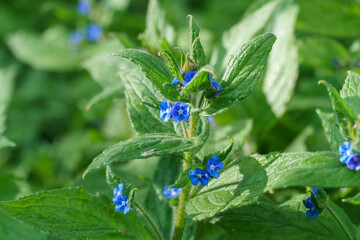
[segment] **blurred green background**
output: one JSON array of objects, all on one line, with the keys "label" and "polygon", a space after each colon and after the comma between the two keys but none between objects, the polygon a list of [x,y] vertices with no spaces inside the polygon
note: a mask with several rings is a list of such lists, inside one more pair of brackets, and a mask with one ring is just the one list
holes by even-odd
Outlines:
[{"label": "blurred green background", "polygon": [[[134,135],[126,110],[125,100],[118,75],[110,74],[111,61],[106,61],[106,54],[125,47],[140,48],[156,54],[160,47],[147,36],[146,29],[148,0],[104,0],[92,1],[92,8],[88,14],[82,15],[77,12],[77,1],[12,0],[0,2],[0,95],[0,106],[0,113],[6,117],[3,135],[17,146],[0,148],[0,174],[2,181],[7,182],[11,177],[16,183],[13,187],[18,189],[12,196],[10,189],[0,200],[7,200],[41,190],[73,186],[81,186],[91,193],[99,191],[111,194],[111,189],[105,187],[104,171],[95,172],[82,181],[81,174],[93,158],[108,146]],[[282,111],[274,110],[265,93],[273,91],[260,83],[258,89],[241,104],[216,117],[211,126],[212,133],[208,143],[202,151],[216,147],[220,149],[228,143],[223,141],[227,135],[234,136],[236,145],[233,157],[254,152],[267,153],[273,151],[309,151],[330,150],[315,109],[331,113],[330,99],[324,87],[318,85],[318,80],[325,79],[340,90],[348,70],[359,72],[360,64],[360,1],[320,0],[287,1],[295,6],[292,16],[295,23],[288,33],[297,55],[293,63],[292,86],[283,103]],[[179,46],[188,50],[187,14],[195,16],[201,29],[201,40],[209,58],[221,75],[221,67],[216,67],[220,60],[216,59],[222,49],[223,35],[242,19],[252,14],[271,1],[176,0],[172,1],[158,0],[170,29],[165,36],[171,47]],[[123,164],[117,169],[119,174],[144,190],[138,196],[145,196],[160,160],[153,157],[145,163],[139,160]],[[73,31],[83,29],[91,22],[99,24],[103,30],[101,38],[94,42],[85,40],[75,45],[68,41]],[[94,96],[113,87],[116,83],[119,91],[109,99],[95,104]],[[282,9],[276,9],[268,24],[255,32],[272,31]],[[288,68],[281,59],[274,59],[273,64],[282,71]],[[339,191],[334,195],[335,201],[345,196],[347,191]],[[360,222],[355,216],[358,211],[348,212],[356,224]],[[279,194],[279,199],[299,190],[289,189],[290,193]],[[294,60],[284,58],[285,62]]]}]

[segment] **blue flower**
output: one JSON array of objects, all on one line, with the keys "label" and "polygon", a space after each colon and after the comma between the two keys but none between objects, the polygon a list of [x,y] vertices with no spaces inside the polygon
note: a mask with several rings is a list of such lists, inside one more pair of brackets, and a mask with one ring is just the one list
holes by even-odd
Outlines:
[{"label": "blue flower", "polygon": [[116,196],[114,203],[116,204],[115,209],[115,210],[119,212],[124,212],[122,213],[127,214],[129,212],[130,208],[128,204],[128,200],[126,196],[118,196],[117,198]]},{"label": "blue flower", "polygon": [[204,170],[199,168],[194,169],[196,170],[190,170],[189,173],[189,178],[191,179],[191,183],[196,186],[200,182],[202,186],[206,186],[208,183],[209,178],[209,174]]},{"label": "blue flower", "polygon": [[[319,213],[313,201],[312,200],[311,196],[304,200],[303,202],[304,206],[308,209],[310,209],[306,211],[306,215],[309,219],[310,218],[314,217],[314,219],[317,219]],[[312,192],[316,198],[318,193],[318,188],[316,187],[314,187]]]},{"label": "blue flower", "polygon": [[165,101],[164,101],[162,102],[161,102],[159,106],[161,110],[160,111],[160,116],[162,120],[163,118],[165,123],[166,122],[170,119],[171,115],[171,107],[169,103]]},{"label": "blue flower", "polygon": [[103,30],[102,27],[97,24],[93,23],[89,24],[88,24],[86,28],[86,37],[89,41],[94,42],[98,41],[102,35]]},{"label": "blue flower", "polygon": [[352,154],[349,158],[349,159],[346,164],[347,164],[347,167],[352,170],[353,169],[357,170],[356,171],[360,170],[360,154],[354,153],[356,154]]},{"label": "blue flower", "polygon": [[170,185],[168,185],[164,187],[163,194],[165,197],[170,198],[174,197],[180,194],[182,190],[182,188],[173,188],[169,189]]},{"label": "blue flower", "polygon": [[69,37],[69,40],[70,44],[77,45],[83,40],[83,34],[80,32],[82,31],[76,30],[72,32],[71,33]]},{"label": "blue flower", "polygon": [[208,161],[206,167],[207,172],[208,172],[211,177],[217,178],[221,175],[216,171],[220,171],[223,170],[224,166],[223,164],[217,156],[212,156]]},{"label": "blue flower", "polygon": [[185,87],[192,79],[195,75],[196,75],[197,71],[192,71],[185,73],[184,77],[186,79],[182,81],[184,82],[182,82]]},{"label": "blue flower", "polygon": [[209,116],[208,119],[208,120],[211,124],[214,120],[214,116]]},{"label": "blue flower", "polygon": [[119,184],[118,187],[119,188],[114,188],[113,193],[113,194],[115,198],[113,199],[114,203],[115,201],[114,199],[117,197],[122,196],[123,188],[123,184]]},{"label": "blue flower", "polygon": [[119,184],[118,187],[119,188],[114,188],[113,192],[114,198],[112,199],[115,204],[116,204],[115,209],[116,211],[120,212],[124,211],[124,214],[128,213],[130,209],[130,208],[128,205],[128,201],[127,197],[122,195],[123,189],[123,184]]},{"label": "blue flower", "polygon": [[178,79],[174,77],[173,82],[172,80],[171,84],[179,84],[180,83],[179,79]]},{"label": "blue flower", "polygon": [[219,84],[215,82],[215,81],[210,74],[210,81],[213,88],[213,89],[217,90],[221,90],[222,88]]},{"label": "blue flower", "polygon": [[190,109],[189,105],[182,102],[176,102],[173,106],[170,112],[172,117],[175,122],[187,121],[189,119]]},{"label": "blue flower", "polygon": [[80,0],[78,3],[77,8],[77,12],[83,15],[87,14],[90,11],[91,7],[91,3],[88,1],[84,0]]},{"label": "blue flower", "polygon": [[343,145],[339,146],[339,153],[343,155],[339,160],[343,163],[347,163],[349,161],[350,157],[353,153],[353,150],[349,142],[344,142]]}]

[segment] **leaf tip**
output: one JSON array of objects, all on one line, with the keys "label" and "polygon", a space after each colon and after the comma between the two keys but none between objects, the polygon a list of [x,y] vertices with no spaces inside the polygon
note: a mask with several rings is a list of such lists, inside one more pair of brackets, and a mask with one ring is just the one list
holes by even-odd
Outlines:
[{"label": "leaf tip", "polygon": [[318,84],[322,84],[325,85],[325,81],[324,80],[320,80],[319,79]]}]

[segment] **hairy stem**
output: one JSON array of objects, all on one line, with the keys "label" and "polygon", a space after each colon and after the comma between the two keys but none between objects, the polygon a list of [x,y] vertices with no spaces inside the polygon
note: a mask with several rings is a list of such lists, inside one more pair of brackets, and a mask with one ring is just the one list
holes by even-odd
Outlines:
[{"label": "hairy stem", "polygon": [[[176,219],[174,225],[174,230],[172,238],[172,240],[181,240],[183,235],[184,230],[186,221],[185,216],[185,205],[189,197],[190,191],[190,186],[185,186],[182,190],[180,197],[179,205],[178,207]],[[190,122],[190,129],[189,129],[187,138],[193,137],[196,136],[196,128],[198,115],[192,115],[189,120]],[[185,153],[185,160],[183,166],[184,170],[191,166],[194,154],[193,151],[190,151]],[[186,130],[186,126],[184,122],[183,121],[183,126]]]},{"label": "hairy stem", "polygon": [[162,235],[157,227],[151,218],[143,208],[135,201],[134,204],[135,206],[144,216],[154,231],[159,240],[164,240]]}]

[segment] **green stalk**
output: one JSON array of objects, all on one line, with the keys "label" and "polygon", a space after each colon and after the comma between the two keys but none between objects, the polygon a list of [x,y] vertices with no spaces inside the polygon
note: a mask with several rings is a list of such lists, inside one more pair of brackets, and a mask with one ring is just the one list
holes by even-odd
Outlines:
[{"label": "green stalk", "polygon": [[156,234],[159,240],[164,240],[162,236],[162,235],[157,227],[151,218],[143,208],[135,201],[134,204],[138,210],[142,213],[147,220],[150,225]]},{"label": "green stalk", "polygon": [[[185,205],[189,197],[190,191],[190,186],[185,186],[182,190],[178,207],[176,219],[174,223],[174,230],[172,238],[172,240],[181,240],[183,235],[184,230],[186,221],[185,214]],[[190,122],[190,128],[187,135],[185,135],[185,138],[190,138],[196,136],[196,126],[198,115],[192,115],[189,120]],[[193,158],[193,151],[190,151],[185,153],[185,160],[183,166],[184,170],[191,166]],[[186,126],[184,122],[183,123],[183,127],[186,131]]]}]

